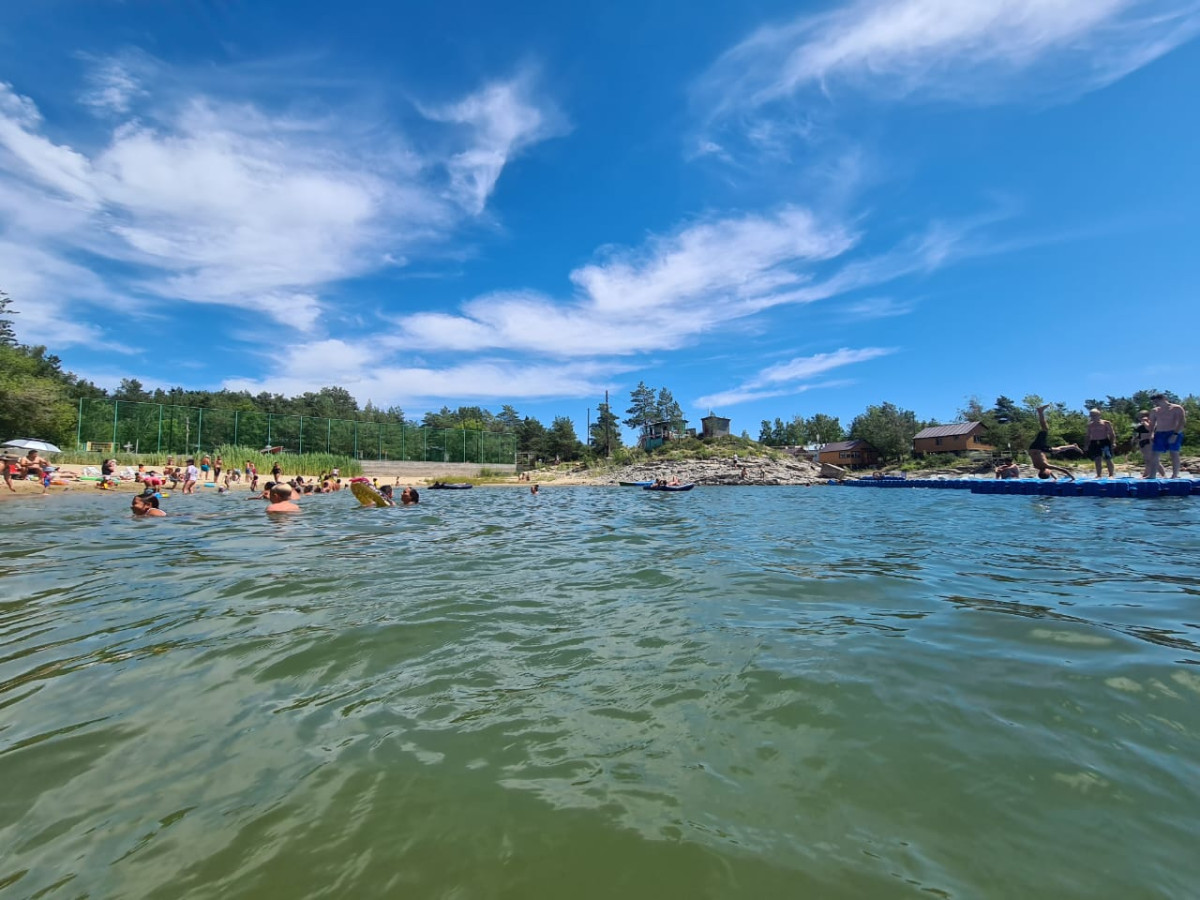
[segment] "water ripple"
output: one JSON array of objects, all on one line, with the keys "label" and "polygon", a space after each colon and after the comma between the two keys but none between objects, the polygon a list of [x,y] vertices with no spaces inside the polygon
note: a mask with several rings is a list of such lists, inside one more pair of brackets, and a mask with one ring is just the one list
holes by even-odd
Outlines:
[{"label": "water ripple", "polygon": [[171,498],[167,520],[132,521],[118,497],[81,492],[48,502],[20,499],[0,505],[0,520],[21,542],[0,549],[0,841],[0,895],[188,897],[286,896],[563,896],[667,896],[978,897],[1004,884],[1010,896],[1188,896],[1200,871],[1191,848],[1200,817],[1200,627],[1196,611],[1200,503],[963,496],[957,492],[719,489],[656,497],[637,490],[545,489],[539,497],[503,489],[428,495],[417,509],[364,510],[337,496],[308,499],[301,516],[275,522],[239,495]]}]

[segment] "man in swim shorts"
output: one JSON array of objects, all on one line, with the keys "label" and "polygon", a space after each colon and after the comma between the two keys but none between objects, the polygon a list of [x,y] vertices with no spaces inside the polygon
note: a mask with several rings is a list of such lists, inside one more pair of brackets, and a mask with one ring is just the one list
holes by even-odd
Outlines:
[{"label": "man in swim shorts", "polygon": [[1153,433],[1152,440],[1152,450],[1153,464],[1147,466],[1144,477],[1152,479],[1156,476],[1160,453],[1169,453],[1172,461],[1172,478],[1178,478],[1180,473],[1180,452],[1182,448],[1186,413],[1184,407],[1168,400],[1164,394],[1160,393],[1152,396],[1155,406],[1150,415],[1150,422]]},{"label": "man in swim shorts", "polygon": [[1045,411],[1049,404],[1045,404],[1036,408],[1039,419],[1039,430],[1028,451],[1032,463],[1039,479],[1047,479],[1054,478],[1054,472],[1060,472],[1073,481],[1074,477],[1073,473],[1066,468],[1050,465],[1046,459],[1046,454],[1052,451],[1048,439],[1048,426],[1045,415]]},{"label": "man in swim shorts", "polygon": [[1087,427],[1087,456],[1094,461],[1097,479],[1102,476],[1102,465],[1106,462],[1109,477],[1114,477],[1115,469],[1113,458],[1113,450],[1116,440],[1115,431],[1110,421],[1102,418],[1100,409],[1093,408],[1089,412],[1089,421]]}]

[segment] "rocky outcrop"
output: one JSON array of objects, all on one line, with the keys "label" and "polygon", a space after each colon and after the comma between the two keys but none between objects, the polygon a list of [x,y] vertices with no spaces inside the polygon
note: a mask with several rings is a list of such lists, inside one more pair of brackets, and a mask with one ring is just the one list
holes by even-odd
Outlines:
[{"label": "rocky outcrop", "polygon": [[735,463],[729,459],[691,460],[668,460],[651,462],[627,467],[614,471],[602,483],[616,484],[620,481],[642,481],[676,477],[682,482],[714,486],[779,485],[811,485],[825,482],[819,466],[804,460],[774,460],[756,457]]}]

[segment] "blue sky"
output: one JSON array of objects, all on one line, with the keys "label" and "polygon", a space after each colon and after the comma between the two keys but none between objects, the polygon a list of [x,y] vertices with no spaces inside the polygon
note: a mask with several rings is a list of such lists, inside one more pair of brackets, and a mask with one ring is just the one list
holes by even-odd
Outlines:
[{"label": "blue sky", "polygon": [[1200,7],[1192,0],[904,0],[827,3],[390,4],[45,2],[0,8],[0,287],[13,297],[21,340],[47,344],[74,371],[109,387],[131,375],[150,385],[300,392],[338,383],[364,402],[400,406],[413,417],[448,404],[513,405],[523,414],[583,420],[609,390],[620,414],[638,380],[670,388],[694,422],[711,409],[757,437],[760,419],[824,412],[849,418],[884,399],[949,422],[968,396],[1038,395],[1071,403],[1152,386],[1194,392],[1200,367],[1191,348],[1197,316],[1200,114]]}]

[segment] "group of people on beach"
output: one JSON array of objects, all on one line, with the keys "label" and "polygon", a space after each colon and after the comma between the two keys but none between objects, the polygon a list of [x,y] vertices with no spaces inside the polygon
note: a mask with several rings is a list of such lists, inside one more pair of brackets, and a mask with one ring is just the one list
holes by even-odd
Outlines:
[{"label": "group of people on beach", "polygon": [[[1049,404],[1037,407],[1039,430],[1027,453],[1039,479],[1053,478],[1059,473],[1074,481],[1074,473],[1069,469],[1049,463],[1047,456],[1059,458],[1089,458],[1093,460],[1097,478],[1101,477],[1106,467],[1109,478],[1115,475],[1114,452],[1118,437],[1110,420],[1104,419],[1099,409],[1090,409],[1086,435],[1087,447],[1082,449],[1077,443],[1050,447],[1048,425],[1045,412]],[[1161,460],[1161,454],[1169,454],[1172,464],[1172,479],[1180,476],[1181,458],[1186,412],[1182,405],[1170,402],[1163,393],[1152,396],[1154,410],[1140,410],[1133,434],[1144,463],[1143,478],[1152,479],[1167,475]],[[1020,468],[1012,459],[1005,459],[995,469],[996,479],[1020,478]]]},{"label": "group of people on beach", "polygon": [[14,480],[25,480],[33,477],[42,482],[44,494],[48,490],[55,468],[34,449],[30,449],[25,456],[13,455],[5,455],[2,460],[4,482],[9,491],[16,492]]}]

